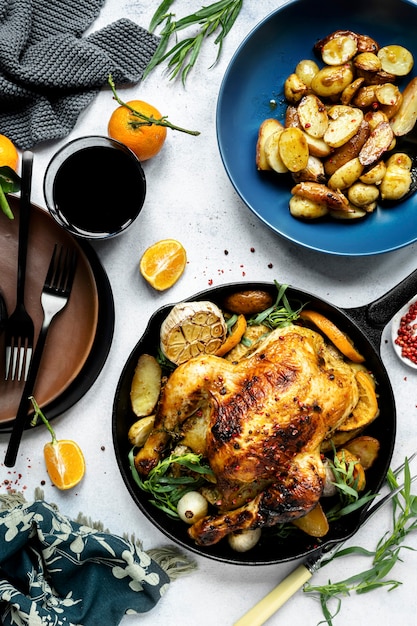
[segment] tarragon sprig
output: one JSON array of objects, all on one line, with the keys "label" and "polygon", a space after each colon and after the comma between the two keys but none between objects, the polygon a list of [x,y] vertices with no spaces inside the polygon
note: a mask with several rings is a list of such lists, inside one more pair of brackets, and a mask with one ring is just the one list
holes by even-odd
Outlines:
[{"label": "tarragon sprig", "polygon": [[[343,580],[336,582],[329,581],[326,585],[304,585],[304,591],[319,596],[320,603],[325,620],[321,622],[332,626],[334,617],[339,613],[343,596],[348,596],[353,592],[359,594],[367,593],[375,589],[385,587],[390,591],[399,586],[401,582],[388,576],[399,559],[401,549],[410,547],[402,545],[406,537],[417,530],[417,497],[411,493],[411,477],[407,458],[404,467],[404,487],[392,500],[393,505],[392,516],[392,530],[381,537],[373,551],[356,546],[338,550],[334,555],[325,562],[326,565],[334,559],[351,555],[357,555],[372,558],[369,568]],[[390,469],[387,475],[387,481],[391,489],[395,490],[399,485],[397,478]],[[333,612],[329,605],[334,602]]]},{"label": "tarragon sprig", "polygon": [[[177,504],[180,498],[186,493],[197,489],[206,482],[207,476],[212,476],[212,471],[209,466],[201,463],[202,456],[191,452],[179,455],[174,453],[159,461],[155,467],[149,473],[147,478],[143,479],[136,470],[134,462],[134,447],[129,454],[129,462],[132,473],[132,477],[140,488],[152,496],[151,503],[163,511],[171,517],[178,518],[177,508]],[[174,475],[172,471],[175,464],[184,471],[179,475]],[[186,469],[190,473],[183,473]]]},{"label": "tarragon sprig", "polygon": [[[214,41],[218,48],[217,55],[212,67],[216,64],[221,54],[224,39],[232,28],[239,14],[243,4],[243,0],[220,0],[202,8],[196,12],[178,20],[174,19],[175,15],[169,11],[175,0],[163,0],[155,12],[148,29],[153,33],[161,25],[160,42],[152,59],[145,70],[144,78],[157,66],[168,59],[168,65],[170,80],[180,75],[184,85],[190,70],[194,67],[204,42],[211,35],[218,33]],[[193,26],[197,26],[197,31],[192,35],[178,41],[178,32]],[[173,40],[177,42],[169,48]]]},{"label": "tarragon sprig", "polygon": [[297,309],[293,309],[285,293],[288,287],[286,284],[280,284],[276,281],[274,281],[278,291],[276,299],[273,305],[260,313],[253,316],[246,321],[249,326],[263,324],[272,329],[285,326],[290,324],[299,318],[302,309],[304,305],[300,305]]}]

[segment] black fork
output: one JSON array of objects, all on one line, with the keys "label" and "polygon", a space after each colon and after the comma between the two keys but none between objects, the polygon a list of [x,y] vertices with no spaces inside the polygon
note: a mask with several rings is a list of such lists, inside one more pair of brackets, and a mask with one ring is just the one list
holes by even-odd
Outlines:
[{"label": "black fork", "polygon": [[24,389],[14,423],[5,457],[5,466],[12,467],[15,463],[23,431],[27,420],[29,404],[29,398],[32,394],[39,369],[46,338],[51,322],[58,313],[63,310],[68,302],[71,292],[77,264],[77,254],[75,250],[71,251],[55,246],[41,295],[41,302],[44,313],[44,318],[33,355]]}]

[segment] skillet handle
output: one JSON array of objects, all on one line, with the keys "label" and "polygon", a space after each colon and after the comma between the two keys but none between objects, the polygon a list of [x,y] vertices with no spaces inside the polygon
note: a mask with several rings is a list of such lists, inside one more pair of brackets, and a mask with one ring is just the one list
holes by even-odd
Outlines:
[{"label": "skillet handle", "polygon": [[378,299],[369,304],[367,311],[367,318],[373,327],[384,327],[400,309],[417,294],[417,270],[415,270],[384,295]]},{"label": "skillet handle", "polygon": [[261,626],[303,586],[312,576],[312,572],[302,563],[268,594],[236,622],[233,626]]}]

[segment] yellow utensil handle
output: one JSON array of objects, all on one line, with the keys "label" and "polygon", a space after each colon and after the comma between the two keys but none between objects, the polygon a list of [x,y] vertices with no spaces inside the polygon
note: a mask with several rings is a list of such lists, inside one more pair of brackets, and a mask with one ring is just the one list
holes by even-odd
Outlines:
[{"label": "yellow utensil handle", "polygon": [[311,578],[312,574],[304,565],[300,565],[291,573],[277,586],[234,624],[234,626],[261,626],[289,599]]}]

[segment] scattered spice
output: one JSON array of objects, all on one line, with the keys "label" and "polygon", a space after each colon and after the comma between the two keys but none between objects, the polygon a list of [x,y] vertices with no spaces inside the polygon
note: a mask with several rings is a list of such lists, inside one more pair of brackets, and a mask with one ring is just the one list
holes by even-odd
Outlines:
[{"label": "scattered spice", "polygon": [[400,346],[401,350],[401,354],[404,358],[408,359],[417,365],[417,323],[416,319],[417,315],[417,300],[409,308],[406,314],[401,319],[397,333],[397,337],[395,341],[396,345]]}]

